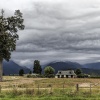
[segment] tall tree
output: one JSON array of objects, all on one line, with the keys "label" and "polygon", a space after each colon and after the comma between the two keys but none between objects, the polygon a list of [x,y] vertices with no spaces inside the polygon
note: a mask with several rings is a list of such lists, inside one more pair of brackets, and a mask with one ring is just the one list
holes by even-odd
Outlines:
[{"label": "tall tree", "polygon": [[17,35],[18,30],[23,30],[25,26],[23,25],[24,19],[22,17],[22,12],[21,14],[20,10],[15,10],[15,11],[14,15],[6,18],[4,16],[4,10],[1,11],[0,22],[0,81],[2,81],[2,73],[3,75],[2,63],[4,58],[6,61],[10,61],[9,60],[11,57],[11,52],[15,50],[16,48],[16,42],[19,38],[18,33]]},{"label": "tall tree", "polygon": [[40,63],[40,61],[36,60],[35,59],[33,69],[33,73],[40,74],[41,74],[42,70]]}]

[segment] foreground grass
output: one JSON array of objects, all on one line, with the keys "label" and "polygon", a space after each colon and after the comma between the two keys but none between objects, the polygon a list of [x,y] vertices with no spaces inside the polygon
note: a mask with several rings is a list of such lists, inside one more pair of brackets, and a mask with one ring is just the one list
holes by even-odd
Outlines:
[{"label": "foreground grass", "polygon": [[61,89],[54,89],[53,92],[48,91],[47,89],[38,91],[38,90],[31,89],[27,89],[23,91],[20,91],[16,89],[12,89],[14,90],[6,91],[1,92],[0,96],[0,100],[100,100],[100,91],[98,90],[99,91],[95,90],[97,91],[92,91],[92,93],[88,92],[90,91],[82,90],[78,91],[78,92],[74,90],[74,91],[70,89],[63,89],[65,90]]},{"label": "foreground grass", "polygon": [[[86,89],[82,88],[78,90],[80,91],[76,91],[76,84],[89,83],[94,83],[92,84],[99,83],[100,83],[100,79],[88,79],[90,78],[76,79],[78,78],[73,79],[69,78],[70,79],[61,79],[49,78],[45,79],[39,78],[32,78],[18,77],[6,76],[8,77],[4,77],[4,82],[0,82],[1,87],[2,87],[0,95],[0,100],[100,100],[100,86],[95,88],[91,90],[92,92],[90,93],[90,89],[88,88]],[[14,84],[16,85],[15,87],[13,86]]]},{"label": "foreground grass", "polygon": [[69,94],[65,95],[64,93],[62,96],[62,94],[58,96],[53,95],[55,94],[51,94],[45,95],[47,94],[43,95],[45,94],[35,95],[30,95],[26,94],[20,95],[15,95],[11,93],[9,94],[0,94],[0,100],[100,100],[100,95],[90,95],[89,93],[85,94],[84,93],[82,94],[83,93],[79,94]]}]

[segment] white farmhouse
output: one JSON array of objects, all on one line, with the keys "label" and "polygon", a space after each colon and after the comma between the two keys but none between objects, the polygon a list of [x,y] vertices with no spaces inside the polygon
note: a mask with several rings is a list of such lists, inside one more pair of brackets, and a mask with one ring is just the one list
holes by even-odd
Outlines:
[{"label": "white farmhouse", "polygon": [[55,76],[55,78],[73,78],[77,77],[77,76],[74,71],[75,70],[69,70],[65,71],[58,71],[58,72]]}]

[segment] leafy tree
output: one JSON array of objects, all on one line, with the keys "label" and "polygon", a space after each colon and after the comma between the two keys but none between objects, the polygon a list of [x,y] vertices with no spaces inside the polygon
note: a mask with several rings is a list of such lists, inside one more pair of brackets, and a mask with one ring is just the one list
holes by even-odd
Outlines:
[{"label": "leafy tree", "polygon": [[52,66],[47,66],[46,68],[45,66],[44,72],[46,77],[54,77],[54,72],[55,72],[54,68],[50,67]]},{"label": "leafy tree", "polygon": [[75,71],[76,75],[81,75],[82,73],[81,69],[78,69]]},{"label": "leafy tree", "polygon": [[36,60],[34,62],[33,73],[40,74],[41,74],[42,70],[40,63],[40,61]]},{"label": "leafy tree", "polygon": [[2,76],[3,72],[2,69],[2,65],[3,59],[7,60],[8,62],[11,57],[11,52],[15,50],[16,48],[16,42],[19,38],[18,33],[17,35],[18,30],[23,30],[25,26],[23,25],[24,19],[22,17],[22,12],[21,14],[20,10],[15,10],[15,11],[14,15],[6,18],[3,16],[4,12],[2,9],[2,13],[0,17],[0,81],[2,81]]},{"label": "leafy tree", "polygon": [[22,70],[21,68],[19,71],[19,76],[23,76],[24,72],[23,68]]}]

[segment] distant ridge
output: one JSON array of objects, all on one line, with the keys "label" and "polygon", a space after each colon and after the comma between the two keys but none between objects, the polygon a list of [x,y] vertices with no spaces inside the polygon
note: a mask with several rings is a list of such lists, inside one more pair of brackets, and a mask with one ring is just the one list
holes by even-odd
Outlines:
[{"label": "distant ridge", "polygon": [[11,59],[9,62],[5,61],[3,61],[3,71],[4,75],[17,74],[19,74],[19,70],[22,69],[23,69],[25,73],[29,73],[30,69],[29,69],[25,67],[20,66],[13,61]]},{"label": "distant ridge", "polygon": [[83,65],[85,69],[86,68],[91,69],[100,70],[100,62],[97,62],[93,63],[88,63]]},{"label": "distant ridge", "polygon": [[[54,61],[49,63],[48,63],[44,65],[42,65],[42,73],[44,73],[44,71],[43,71],[46,66],[50,66],[54,68],[55,70],[55,75],[58,71],[59,70],[64,70],[73,69],[71,70],[81,69],[83,73],[89,74],[92,75],[99,75],[100,77],[100,62],[94,63],[90,63],[82,65],[78,63],[69,61],[64,61],[66,62],[62,61]],[[14,74],[18,74],[20,69],[24,69],[25,74],[26,73],[29,73],[30,71],[30,69],[26,67],[18,65],[18,64],[11,60],[9,62],[3,61],[3,72],[5,75]]]},{"label": "distant ridge", "polygon": [[55,73],[59,72],[57,71],[60,70],[64,70],[73,69],[74,70],[80,68],[81,70],[82,66],[82,65],[79,64],[79,63],[67,61],[65,62],[60,61],[58,62],[51,62],[45,65],[44,66],[43,70],[46,66],[50,66],[54,68],[55,69]]},{"label": "distant ridge", "polygon": [[[93,75],[99,75],[100,77],[100,63],[93,63],[82,65],[78,63],[74,62],[67,61],[63,62],[64,61],[60,61],[56,62],[58,61],[55,61],[51,62],[43,66],[43,71],[44,69],[46,66],[50,66],[54,68],[55,70],[55,75],[58,71],[59,70],[64,70],[73,69],[71,70],[81,69],[83,73]],[[94,68],[94,66],[95,66],[95,67]],[[43,72],[43,73],[44,73],[45,72]]]}]

